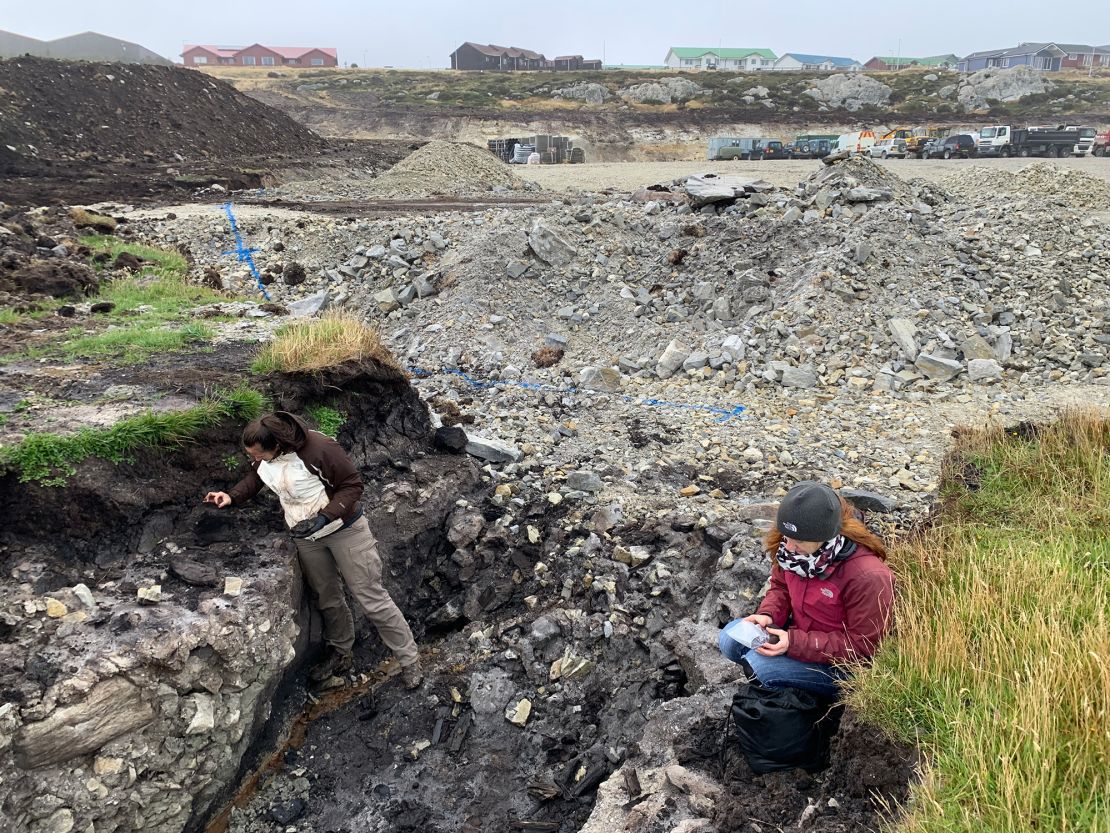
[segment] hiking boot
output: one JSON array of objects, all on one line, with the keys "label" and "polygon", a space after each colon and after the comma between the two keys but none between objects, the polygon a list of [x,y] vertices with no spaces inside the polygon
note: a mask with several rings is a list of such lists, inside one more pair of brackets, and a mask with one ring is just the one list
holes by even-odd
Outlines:
[{"label": "hiking boot", "polygon": [[320,683],[334,676],[341,676],[351,669],[353,657],[334,648],[329,648],[323,660],[313,667],[309,673],[309,677],[313,682]]},{"label": "hiking boot", "polygon": [[407,665],[401,667],[401,679],[405,688],[410,690],[415,689],[421,685],[424,679],[421,663],[417,660],[411,664]]}]

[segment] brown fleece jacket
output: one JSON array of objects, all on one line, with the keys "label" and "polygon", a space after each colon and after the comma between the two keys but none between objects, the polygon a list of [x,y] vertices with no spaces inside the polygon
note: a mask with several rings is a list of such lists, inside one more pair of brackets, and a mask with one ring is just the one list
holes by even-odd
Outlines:
[{"label": "brown fleece jacket", "polygon": [[[319,512],[332,520],[339,518],[347,522],[357,513],[364,486],[360,474],[341,446],[334,440],[321,433],[312,430],[299,418],[287,412],[277,411],[273,416],[285,424],[291,437],[288,449],[282,449],[282,454],[289,450],[295,452],[309,470],[321,480],[330,502]],[[228,492],[233,504],[240,504],[254,497],[265,485],[257,473],[258,463],[254,461],[248,474]]]}]

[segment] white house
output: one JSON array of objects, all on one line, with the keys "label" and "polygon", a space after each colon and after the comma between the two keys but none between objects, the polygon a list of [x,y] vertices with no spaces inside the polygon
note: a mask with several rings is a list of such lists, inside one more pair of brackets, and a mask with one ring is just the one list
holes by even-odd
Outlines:
[{"label": "white house", "polygon": [[853,72],[862,70],[864,66],[854,59],[843,57],[812,55],[797,53],[785,53],[774,62],[773,69],[777,71],[848,71]]},{"label": "white house", "polygon": [[715,48],[670,47],[663,63],[668,67],[676,69],[693,69],[743,71],[758,71],[771,69],[776,57],[773,51],[765,49]]}]

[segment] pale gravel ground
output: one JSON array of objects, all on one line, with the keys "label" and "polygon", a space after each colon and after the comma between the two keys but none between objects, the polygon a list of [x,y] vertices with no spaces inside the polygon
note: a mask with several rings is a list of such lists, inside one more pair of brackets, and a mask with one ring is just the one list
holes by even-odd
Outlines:
[{"label": "pale gravel ground", "polygon": [[[652,184],[667,182],[686,175],[709,172],[762,178],[780,187],[792,187],[822,164],[819,160],[782,160],[759,162],[737,161],[724,162],[692,161],[663,162],[591,163],[576,165],[519,166],[519,175],[552,191],[594,191],[607,188],[629,191]],[[979,166],[1016,171],[1038,159],[1006,159],[960,160],[874,160],[905,179],[916,177],[939,181],[955,170],[972,166]],[[1110,158],[1088,157],[1050,161],[1057,166],[1079,170],[1110,182]]]}]

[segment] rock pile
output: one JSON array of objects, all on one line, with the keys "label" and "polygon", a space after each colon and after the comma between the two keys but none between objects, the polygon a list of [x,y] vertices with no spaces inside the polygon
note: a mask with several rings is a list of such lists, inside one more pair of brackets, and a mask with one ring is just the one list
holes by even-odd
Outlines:
[{"label": "rock pile", "polygon": [[435,195],[472,194],[494,191],[520,190],[526,185],[509,167],[486,150],[473,145],[435,140],[427,144],[396,164],[373,183],[372,190],[382,197],[421,197]]},{"label": "rock pile", "polygon": [[639,193],[634,201],[616,199],[465,217],[409,218],[279,232],[285,252],[260,251],[259,264],[273,272],[296,251],[310,274],[302,286],[271,288],[283,303],[326,291],[331,304],[380,317],[406,364],[463,366],[497,378],[520,379],[536,350],[546,345],[566,350],[562,362],[535,374],[577,385],[588,368],[589,385],[632,391],[642,385],[704,382],[739,393],[766,386],[822,389],[891,390],[919,396],[944,384],[986,383],[1008,378],[1025,385],[1054,381],[1108,383],[1110,235],[1104,225],[1074,210],[1036,200],[971,206],[926,183],[905,182],[861,156],[819,168],[791,193],[752,181],[698,177]]},{"label": "rock pile", "polygon": [[955,170],[943,180],[944,187],[954,195],[970,203],[988,202],[995,199],[998,192],[1016,195],[1022,199],[1043,203],[1055,203],[1069,206],[1103,211],[1110,207],[1110,182],[1079,170],[1062,168],[1044,161],[1031,163],[1015,172],[998,168],[972,167]]}]

